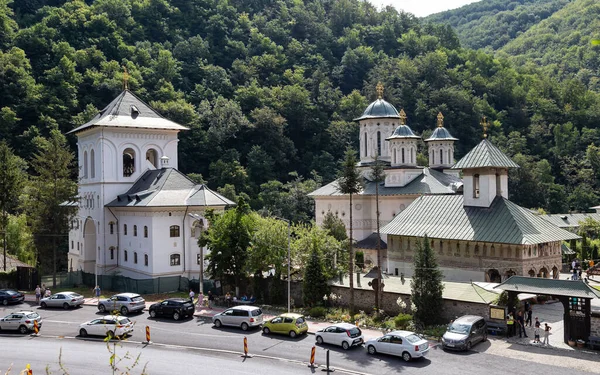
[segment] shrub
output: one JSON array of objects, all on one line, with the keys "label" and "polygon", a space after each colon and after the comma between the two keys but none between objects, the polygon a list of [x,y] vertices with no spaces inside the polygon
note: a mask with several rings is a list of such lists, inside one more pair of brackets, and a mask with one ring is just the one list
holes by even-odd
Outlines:
[{"label": "shrub", "polygon": [[424,329],[424,335],[431,337],[436,337],[434,338],[440,339],[446,331],[447,327],[446,325],[437,325],[435,326],[430,326]]},{"label": "shrub", "polygon": [[326,309],[324,307],[318,306],[319,307],[314,307],[310,309],[308,315],[312,317],[325,317],[326,313]]},{"label": "shrub", "polygon": [[412,321],[412,315],[403,313],[399,313],[394,319],[394,324],[396,328],[401,329],[406,329],[411,321]]}]

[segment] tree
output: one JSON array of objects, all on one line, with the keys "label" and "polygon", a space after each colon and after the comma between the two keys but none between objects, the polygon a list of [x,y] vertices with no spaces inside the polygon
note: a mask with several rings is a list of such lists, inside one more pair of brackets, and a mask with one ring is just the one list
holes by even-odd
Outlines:
[{"label": "tree", "polygon": [[375,291],[375,306],[378,312],[380,308],[380,298],[382,295],[382,287],[381,289],[382,281],[382,262],[380,230],[380,222],[379,199],[379,186],[385,179],[384,165],[377,155],[370,169],[370,178],[375,183],[376,191],[376,224],[377,242],[376,246],[377,256],[377,279]]},{"label": "tree", "polygon": [[256,216],[251,213],[250,208],[243,197],[239,197],[236,208],[227,211],[222,214],[210,213],[207,218],[211,224],[207,231],[203,232],[198,242],[200,246],[207,246],[211,251],[207,258],[209,262],[207,269],[213,278],[222,279],[228,277],[232,278],[236,289],[241,284],[247,269],[248,253],[254,233],[256,229]]},{"label": "tree", "polygon": [[414,316],[417,321],[425,326],[437,323],[439,321],[440,313],[443,309],[443,303],[442,294],[444,287],[442,282],[443,274],[439,269],[436,257],[434,252],[430,245],[429,239],[426,235],[421,241],[417,241],[417,246],[414,258],[414,275],[411,281],[411,286],[412,302],[416,308]]},{"label": "tree", "polygon": [[328,234],[332,236],[337,240],[341,242],[346,240],[348,237],[345,225],[341,219],[335,215],[329,210],[325,215],[323,220],[322,227],[324,229],[328,232]]},{"label": "tree", "polygon": [[8,218],[10,213],[14,213],[19,203],[19,197],[22,191],[23,186],[27,179],[26,170],[27,165],[25,161],[14,154],[11,148],[3,140],[0,144],[0,233],[2,233],[3,241],[4,272],[6,269],[7,235]]},{"label": "tree", "polygon": [[261,276],[263,272],[268,271],[273,267],[275,270],[275,274],[279,279],[287,265],[288,231],[287,223],[272,217],[267,217],[263,218],[255,214],[256,227],[248,253],[248,257],[247,268],[250,273]]},{"label": "tree", "polygon": [[326,278],[323,271],[323,267],[319,252],[317,248],[313,246],[310,251],[310,255],[308,263],[305,268],[303,283],[303,300],[305,304],[310,307],[315,305],[322,300],[324,295],[328,294],[328,287]]},{"label": "tree", "polygon": [[60,206],[64,201],[74,201],[77,190],[77,186],[73,178],[75,174],[74,167],[74,154],[70,151],[65,136],[59,131],[55,122],[49,118],[44,118],[50,125],[50,134],[49,138],[37,137],[34,141],[36,148],[36,152],[31,163],[35,174],[32,178],[29,188],[27,207],[33,229],[35,241],[38,249],[37,261],[43,271],[52,269],[53,281],[53,286],[56,287],[56,277],[57,267],[61,265],[66,266],[66,251],[58,256],[59,246],[64,249],[68,249],[68,228],[67,224],[71,213],[68,209]]},{"label": "tree", "polygon": [[[330,279],[340,272],[345,271],[344,261],[346,260],[346,252],[342,251],[342,246],[346,242],[339,242],[324,229],[312,223],[306,224],[298,224],[293,227],[293,241],[291,245],[292,261],[296,268],[305,269],[309,261],[310,252],[314,249],[318,250],[326,279]],[[336,256],[338,262],[336,265]]]},{"label": "tree", "polygon": [[353,237],[353,195],[359,193],[361,190],[361,178],[359,173],[356,168],[357,160],[356,152],[351,146],[347,146],[338,179],[339,191],[343,194],[349,195],[349,249],[348,256],[349,254],[348,264],[350,295],[350,314],[353,315],[355,311],[354,306],[354,260]]}]

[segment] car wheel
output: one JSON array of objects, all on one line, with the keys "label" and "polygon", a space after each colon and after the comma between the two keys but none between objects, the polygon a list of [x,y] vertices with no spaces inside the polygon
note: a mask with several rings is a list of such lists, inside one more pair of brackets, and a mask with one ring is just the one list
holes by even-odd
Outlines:
[{"label": "car wheel", "polygon": [[100,304],[99,303],[98,308],[101,313],[104,313],[106,311],[106,307],[102,304]]},{"label": "car wheel", "polygon": [[221,321],[217,319],[218,320],[215,320],[214,324],[216,328],[220,328],[222,325]]},{"label": "car wheel", "polygon": [[241,328],[243,331],[247,331],[249,327],[247,323],[246,324],[245,322],[241,324]]},{"label": "car wheel", "polygon": [[4,306],[8,305],[8,300],[6,299],[4,300],[2,301],[4,302],[2,302]]},{"label": "car wheel", "polygon": [[323,342],[324,342],[322,337],[321,336],[317,336],[316,338],[316,342],[319,344],[323,344]]},{"label": "car wheel", "polygon": [[174,320],[177,321],[180,319],[180,314],[178,312],[174,312],[173,317]]},{"label": "car wheel", "polygon": [[83,329],[80,329],[79,333],[81,337],[85,337],[89,335],[88,334],[86,330],[82,328]]},{"label": "car wheel", "polygon": [[122,315],[125,315],[123,316],[127,315],[129,311],[128,311],[127,307],[123,306],[120,310]]},{"label": "car wheel", "polygon": [[466,351],[470,351],[472,347],[472,344],[469,340],[469,342],[467,342],[466,347]]},{"label": "car wheel", "polygon": [[47,309],[47,304],[44,302],[42,302],[40,306],[40,307],[45,309],[46,307]]},{"label": "car wheel", "polygon": [[348,350],[350,348],[350,344],[349,346],[348,342],[344,341],[343,343],[342,341],[342,347],[344,350]]},{"label": "car wheel", "polygon": [[155,310],[151,310],[150,313],[150,317],[155,318],[156,318],[157,314]]},{"label": "car wheel", "polygon": [[289,333],[289,335],[291,338],[295,338],[297,335],[298,334],[294,331],[292,329]]},{"label": "car wheel", "polygon": [[402,358],[405,362],[409,362],[410,361],[412,357],[411,357],[410,353],[406,352],[403,352],[402,357]]},{"label": "car wheel", "polygon": [[25,334],[29,332],[29,330],[25,325],[21,325],[19,328],[19,332],[22,334]]},{"label": "car wheel", "polygon": [[110,339],[116,338],[115,337],[114,333],[111,329],[110,331],[107,331],[107,337]]},{"label": "car wheel", "polygon": [[63,306],[64,309],[67,310],[71,307],[70,306],[68,303],[64,303]]},{"label": "car wheel", "polygon": [[372,345],[369,345],[367,348],[369,354],[373,355],[377,353],[377,352],[376,348]]},{"label": "car wheel", "polygon": [[270,329],[268,327],[264,327],[263,329],[263,333],[267,335],[270,333]]}]

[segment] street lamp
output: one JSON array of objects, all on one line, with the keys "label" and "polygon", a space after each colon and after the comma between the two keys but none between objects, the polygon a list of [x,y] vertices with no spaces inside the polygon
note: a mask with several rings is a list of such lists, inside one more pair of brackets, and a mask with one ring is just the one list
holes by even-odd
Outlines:
[{"label": "street lamp", "polygon": [[291,259],[290,252],[291,230],[291,222],[287,219],[275,216],[272,216],[273,218],[286,222],[288,226],[288,249],[287,247],[288,253],[288,271],[287,282],[288,286],[287,307],[287,312],[290,313],[291,309]]}]

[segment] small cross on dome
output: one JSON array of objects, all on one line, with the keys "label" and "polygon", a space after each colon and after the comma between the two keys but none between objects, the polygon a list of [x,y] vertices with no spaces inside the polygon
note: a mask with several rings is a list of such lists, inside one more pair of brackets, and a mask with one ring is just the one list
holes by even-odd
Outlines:
[{"label": "small cross on dome", "polygon": [[486,138],[487,138],[487,132],[489,125],[490,125],[486,116],[483,116],[480,124],[481,124],[484,130],[484,134],[483,137]]},{"label": "small cross on dome", "polygon": [[406,114],[403,109],[401,109],[399,114],[400,120],[400,124],[405,126],[407,118]]},{"label": "small cross on dome", "polygon": [[378,96],[379,99],[382,99],[384,88],[383,84],[380,82],[377,83],[376,89]]},{"label": "small cross on dome", "polygon": [[440,129],[441,128],[443,127],[443,121],[444,117],[440,111],[437,116],[437,125]]},{"label": "small cross on dome", "polygon": [[128,90],[128,83],[129,75],[126,66],[124,66],[123,69],[124,69],[123,78],[123,84],[124,90]]}]

